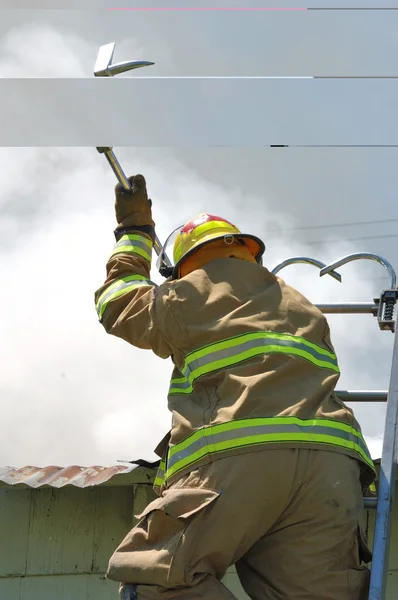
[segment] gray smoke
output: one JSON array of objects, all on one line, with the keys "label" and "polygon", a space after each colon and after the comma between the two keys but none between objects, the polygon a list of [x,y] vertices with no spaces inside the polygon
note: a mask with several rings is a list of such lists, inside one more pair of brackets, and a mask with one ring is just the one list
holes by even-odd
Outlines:
[{"label": "gray smoke", "polygon": [[[113,464],[117,459],[154,458],[152,450],[171,422],[165,401],[172,364],[105,334],[96,318],[92,296],[105,278],[105,264],[114,243],[113,187],[116,181],[106,162],[93,148],[4,148],[0,150],[0,266],[2,277],[1,303],[3,318],[0,323],[2,374],[0,381],[3,433],[0,445],[1,464],[17,466],[28,464]],[[290,256],[307,255],[328,262],[353,252],[368,250],[394,259],[393,242],[385,239],[348,242],[343,240],[385,231],[378,226],[305,230],[296,227],[382,218],[374,203],[382,183],[385,207],[393,207],[392,159],[380,150],[285,150],[197,149],[187,150],[133,149],[114,149],[128,174],[144,173],[153,202],[159,238],[164,239],[169,231],[198,212],[209,211],[234,221],[241,229],[261,235],[267,244],[266,265],[271,268]],[[67,29],[51,11],[37,19],[19,10],[19,22],[2,23],[0,77],[90,76],[98,45],[115,39],[115,21],[88,23],[88,15],[63,14]],[[393,335],[380,332],[372,316],[336,316],[329,319],[342,373],[339,389],[383,389],[387,388]],[[161,55],[169,73],[233,70],[222,43],[215,49],[216,27],[208,33],[213,43],[202,47],[206,70],[193,49],[194,60],[177,64],[177,49],[188,34],[200,39],[199,21],[186,18],[184,32],[177,16],[173,27],[150,29],[148,20],[141,18],[141,34],[123,41],[123,51],[145,59]],[[343,284],[319,275],[315,268],[303,265],[290,266],[280,275],[314,302],[371,301],[387,283],[382,268],[369,263],[353,263],[342,268]],[[379,456],[384,416],[384,407],[360,405],[355,408],[374,456]],[[235,71],[244,70],[244,53]],[[232,29],[225,27],[224,36],[232,38]],[[159,284],[163,279],[153,271],[152,276]],[[216,61],[209,60],[216,49]],[[34,46],[38,54],[28,52]]]}]

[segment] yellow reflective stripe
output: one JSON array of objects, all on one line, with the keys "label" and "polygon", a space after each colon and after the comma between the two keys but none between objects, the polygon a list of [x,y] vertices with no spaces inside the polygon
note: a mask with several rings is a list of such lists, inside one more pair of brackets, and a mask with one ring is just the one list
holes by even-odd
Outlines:
[{"label": "yellow reflective stripe", "polygon": [[173,466],[169,467],[166,473],[166,480],[179,471],[199,461],[204,456],[234,449],[268,443],[292,443],[296,442],[305,443],[323,443],[354,450],[373,468],[372,464],[359,446],[355,445],[351,445],[343,440],[329,436],[325,436],[318,434],[312,434],[310,441],[304,433],[302,434],[272,434],[242,437],[237,440],[221,442],[204,447],[185,459],[176,462]]},{"label": "yellow reflective stripe", "polygon": [[142,257],[151,262],[151,255],[153,246],[153,242],[145,237],[141,235],[137,234],[124,234],[116,244],[112,253],[111,257],[117,254],[122,253],[130,253],[135,254]]},{"label": "yellow reflective stripe", "polygon": [[149,253],[142,249],[136,246],[130,246],[124,245],[126,246],[120,246],[113,251],[111,255],[111,257],[117,255],[115,254],[126,253],[135,254],[140,256],[151,262],[151,256]]},{"label": "yellow reflective stripe", "polygon": [[127,233],[122,236],[117,243],[116,246],[121,242],[129,240],[132,241],[140,242],[140,244],[147,246],[148,249],[151,250],[153,246],[153,244],[152,240],[141,234]]},{"label": "yellow reflective stripe", "polygon": [[156,284],[149,279],[141,275],[135,275],[137,274],[123,277],[118,279],[106,288],[97,301],[96,306],[97,313],[100,319],[101,319],[108,305],[111,301],[124,295],[139,287],[146,286],[156,286]]},{"label": "yellow reflective stripe", "polygon": [[178,245],[178,246],[176,245],[173,250],[174,257],[174,261],[176,264],[181,257],[182,253],[182,248],[181,241]]},{"label": "yellow reflective stripe", "polygon": [[212,371],[231,366],[238,363],[261,354],[281,353],[290,354],[294,354],[306,359],[321,368],[330,368],[339,373],[338,367],[334,366],[330,362],[318,360],[309,353],[297,348],[291,347],[281,347],[276,345],[268,344],[258,348],[254,348],[240,353],[232,357],[212,362],[197,369],[190,374],[188,378],[190,382],[202,375]]},{"label": "yellow reflective stripe", "polygon": [[165,460],[161,459],[157,472],[156,477],[153,485],[160,488],[163,484],[165,480],[165,476],[166,464]]},{"label": "yellow reflective stripe", "polygon": [[306,420],[301,419],[297,417],[276,417],[258,417],[236,420],[205,427],[194,432],[187,438],[169,449],[168,457],[171,457],[178,452],[180,452],[193,444],[193,443],[207,435],[208,430],[210,435],[239,430],[249,427],[298,425],[302,427],[309,427],[318,426],[327,427],[354,435],[361,439],[363,434],[351,426],[345,423],[328,419],[321,419],[317,418]]},{"label": "yellow reflective stripe", "polygon": [[324,348],[299,336],[295,336],[288,334],[280,334],[272,332],[255,332],[237,336],[229,339],[220,341],[194,351],[188,354],[181,369],[182,377],[171,379],[169,394],[190,393],[193,389],[193,383],[199,377],[223,368],[228,368],[234,365],[259,355],[277,353],[296,355],[310,362],[320,368],[330,369],[338,373],[340,372],[335,354]]},{"label": "yellow reflective stripe", "polygon": [[184,378],[180,378],[172,379],[171,381],[169,390],[168,394],[176,394],[183,393],[188,394],[192,392],[193,388],[191,384],[188,380],[189,379],[182,377]]},{"label": "yellow reflective stripe", "polygon": [[237,228],[228,223],[224,221],[211,221],[199,225],[191,232],[195,234],[199,235],[207,232],[214,229],[219,229],[225,227],[229,230],[228,233],[232,233],[239,234],[240,232]]},{"label": "yellow reflective stripe", "polygon": [[230,348],[237,346],[249,340],[266,338],[270,338],[270,337],[282,340],[290,341],[294,343],[298,342],[315,350],[319,353],[324,355],[336,361],[336,355],[328,350],[312,342],[301,336],[296,336],[289,334],[282,334],[269,331],[270,332],[258,332],[243,334],[213,343],[187,354],[186,360],[186,364],[188,364],[194,360],[205,356],[218,350]]},{"label": "yellow reflective stripe", "polygon": [[276,443],[307,443],[325,444],[353,451],[374,470],[374,465],[364,439],[359,431],[347,424],[326,419],[317,419],[303,420],[296,417],[272,417],[264,418],[244,419],[205,427],[197,431],[188,438],[169,449],[166,479],[183,469],[195,463],[205,456],[211,455],[238,448],[254,446],[259,444]]}]

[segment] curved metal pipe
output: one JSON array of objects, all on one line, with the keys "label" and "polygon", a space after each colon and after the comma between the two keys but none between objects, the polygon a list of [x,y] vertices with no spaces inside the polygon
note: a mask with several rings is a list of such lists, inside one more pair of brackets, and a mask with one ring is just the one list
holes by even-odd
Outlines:
[{"label": "curved metal pipe", "polygon": [[389,261],[378,255],[371,253],[359,252],[361,253],[355,253],[342,258],[331,264],[322,268],[320,272],[320,277],[326,274],[330,274],[334,269],[339,267],[347,263],[355,260],[364,259],[374,260],[383,266],[387,271],[390,277],[390,283],[391,289],[396,289],[396,273]]},{"label": "curved metal pipe", "polygon": [[[304,263],[312,265],[324,270],[324,268],[327,268],[326,264],[316,259],[308,257],[292,257],[294,258],[287,259],[275,267],[271,272],[276,275],[280,270],[292,264],[297,263]],[[329,275],[338,281],[341,282],[342,279],[339,273],[331,269],[328,273]]]}]

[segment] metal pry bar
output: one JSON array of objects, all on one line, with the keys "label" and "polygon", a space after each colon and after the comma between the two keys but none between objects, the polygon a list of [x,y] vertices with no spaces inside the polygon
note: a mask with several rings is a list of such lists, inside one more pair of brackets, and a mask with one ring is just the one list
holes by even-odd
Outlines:
[{"label": "metal pry bar", "polygon": [[[100,47],[94,69],[94,76],[99,77],[108,77],[116,75],[126,71],[155,64],[153,62],[145,61],[128,61],[112,64],[113,57],[116,44],[113,42]],[[105,155],[120,184],[128,191],[132,189],[130,183],[114,153],[112,147],[97,147],[98,152]],[[163,248],[155,232],[154,249],[158,256],[161,254]],[[168,267],[172,267],[170,259],[164,254],[164,260]]]},{"label": "metal pry bar", "polygon": [[154,65],[155,63],[147,61],[128,61],[112,64],[113,57],[116,43],[112,42],[112,43],[107,44],[100,47],[94,69],[94,76],[99,77],[107,77],[112,76],[134,69],[142,67]]},{"label": "metal pry bar", "polygon": [[[126,191],[131,191],[132,188],[130,183],[124,172],[111,147],[97,147],[98,152],[105,155],[120,184],[123,186]],[[162,251],[162,245],[155,232],[154,244],[154,248],[157,255],[159,256]],[[165,261],[169,267],[172,266],[169,258],[165,254]]]}]

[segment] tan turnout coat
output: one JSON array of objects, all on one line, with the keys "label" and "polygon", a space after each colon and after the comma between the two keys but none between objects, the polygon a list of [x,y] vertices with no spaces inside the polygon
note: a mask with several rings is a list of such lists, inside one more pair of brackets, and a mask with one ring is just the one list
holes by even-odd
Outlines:
[{"label": "tan turnout coat", "polygon": [[362,465],[362,480],[366,487],[374,478],[374,467],[353,412],[337,397],[334,390],[339,378],[339,369],[325,316],[301,294],[262,266],[233,258],[216,259],[179,280],[168,281],[156,286],[150,279],[152,242],[149,236],[138,231],[123,235],[107,264],[107,279],[94,295],[100,320],[106,331],[139,348],[151,350],[162,359],[171,357],[174,364],[167,404],[172,414],[172,430],[156,451],[164,458],[156,483],[158,489],[198,466],[228,455],[250,452],[266,447],[317,448],[345,454],[358,459]]}]

